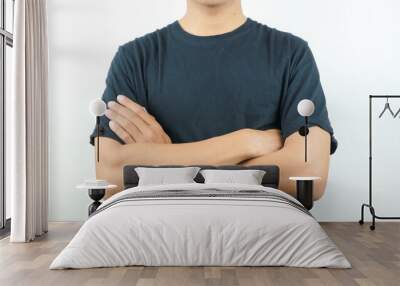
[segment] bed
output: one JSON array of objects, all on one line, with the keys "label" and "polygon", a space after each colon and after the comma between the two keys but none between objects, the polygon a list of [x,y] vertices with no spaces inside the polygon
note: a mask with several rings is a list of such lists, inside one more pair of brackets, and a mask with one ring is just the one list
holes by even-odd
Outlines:
[{"label": "bed", "polygon": [[[331,240],[311,214],[299,201],[277,189],[279,181],[279,168],[275,166],[254,166],[250,167],[224,166],[218,168],[226,170],[238,169],[243,170],[251,169],[264,170],[265,174],[260,185],[204,183],[204,179],[200,173],[195,178],[195,183],[177,184],[164,184],[148,186],[138,186],[139,178],[136,171],[138,166],[125,166],[124,171],[124,180],[125,190],[104,201],[100,207],[89,217],[75,236],[50,265],[50,269],[112,267],[138,265],[151,266],[276,266],[309,267],[350,268],[350,264],[343,254]],[[212,166],[200,166],[201,169],[216,168]]]}]

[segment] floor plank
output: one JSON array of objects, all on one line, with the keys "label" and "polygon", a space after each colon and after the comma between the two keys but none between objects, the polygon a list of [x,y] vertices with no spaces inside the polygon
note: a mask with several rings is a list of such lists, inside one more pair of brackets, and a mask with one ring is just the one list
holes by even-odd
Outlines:
[{"label": "floor plank", "polygon": [[323,285],[370,286],[400,286],[400,223],[394,222],[379,222],[375,231],[370,231],[367,225],[360,226],[356,223],[320,223],[331,238],[345,254],[352,264],[353,268],[348,270],[338,269],[314,269],[279,267],[129,267],[107,268],[79,270],[64,270],[52,271],[48,270],[49,265],[58,253],[64,248],[80,227],[81,223],[50,223],[49,233],[29,244],[18,243],[10,244],[8,238],[0,240],[0,285],[5,286],[44,285],[83,285],[87,286],[94,285],[179,286],[183,285],[204,286],[215,286],[219,285],[236,286],[296,285],[315,286]]}]

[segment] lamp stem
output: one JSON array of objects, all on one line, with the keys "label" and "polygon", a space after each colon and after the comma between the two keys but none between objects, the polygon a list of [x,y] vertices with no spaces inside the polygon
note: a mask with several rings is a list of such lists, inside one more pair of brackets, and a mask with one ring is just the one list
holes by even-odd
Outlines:
[{"label": "lamp stem", "polygon": [[306,116],[305,119],[305,131],[306,129],[305,136],[305,162],[307,162],[307,148],[308,150],[307,146],[307,142],[308,126],[308,116]]},{"label": "lamp stem", "polygon": [[97,141],[97,162],[99,162],[99,143],[100,145],[99,138],[99,130],[100,118],[98,115],[96,118],[96,125]]}]

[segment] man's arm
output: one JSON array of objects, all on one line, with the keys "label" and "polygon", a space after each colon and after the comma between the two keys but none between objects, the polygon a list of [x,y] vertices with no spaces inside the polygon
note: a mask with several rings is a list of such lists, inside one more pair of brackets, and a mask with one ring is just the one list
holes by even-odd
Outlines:
[{"label": "man's arm", "polygon": [[263,165],[272,164],[280,166],[280,183],[279,188],[284,191],[296,197],[296,188],[295,183],[289,180],[289,176],[317,176],[322,178],[315,182],[314,191],[314,200],[321,198],[324,192],[327,180],[329,168],[330,150],[330,137],[329,133],[318,127],[312,127],[308,136],[308,162],[305,164],[304,157],[304,138],[297,133],[290,135],[285,141],[283,148],[278,151],[253,159],[243,162],[243,165]]},{"label": "man's arm", "polygon": [[[131,164],[144,165],[166,165],[170,164],[183,165],[205,165],[209,164],[214,165],[237,164],[243,161],[270,153],[280,148],[280,136],[278,130],[259,131],[248,129],[244,129],[224,135],[201,141],[190,143],[174,144],[142,143],[133,143],[123,145],[116,141],[110,138],[100,137],[100,162],[96,162],[96,177],[99,179],[105,179],[110,182],[118,185],[119,189],[113,190],[113,193],[120,191],[123,184],[122,179],[122,170],[123,166]],[[112,195],[109,192],[107,196]]]}]

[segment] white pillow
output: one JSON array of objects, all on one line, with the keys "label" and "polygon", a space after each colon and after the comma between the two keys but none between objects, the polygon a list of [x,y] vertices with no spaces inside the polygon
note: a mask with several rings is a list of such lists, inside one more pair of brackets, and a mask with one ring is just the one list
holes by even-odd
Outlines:
[{"label": "white pillow", "polygon": [[153,185],[176,184],[195,183],[194,179],[201,168],[197,167],[181,167],[175,168],[173,167],[169,168],[155,167],[151,168],[143,167],[138,167],[134,169],[138,175],[139,179],[138,186]]},{"label": "white pillow", "polygon": [[207,169],[199,171],[204,178],[205,183],[233,183],[238,184],[257,185],[261,185],[264,176],[266,172],[261,170],[252,169],[246,170],[224,170]]}]

